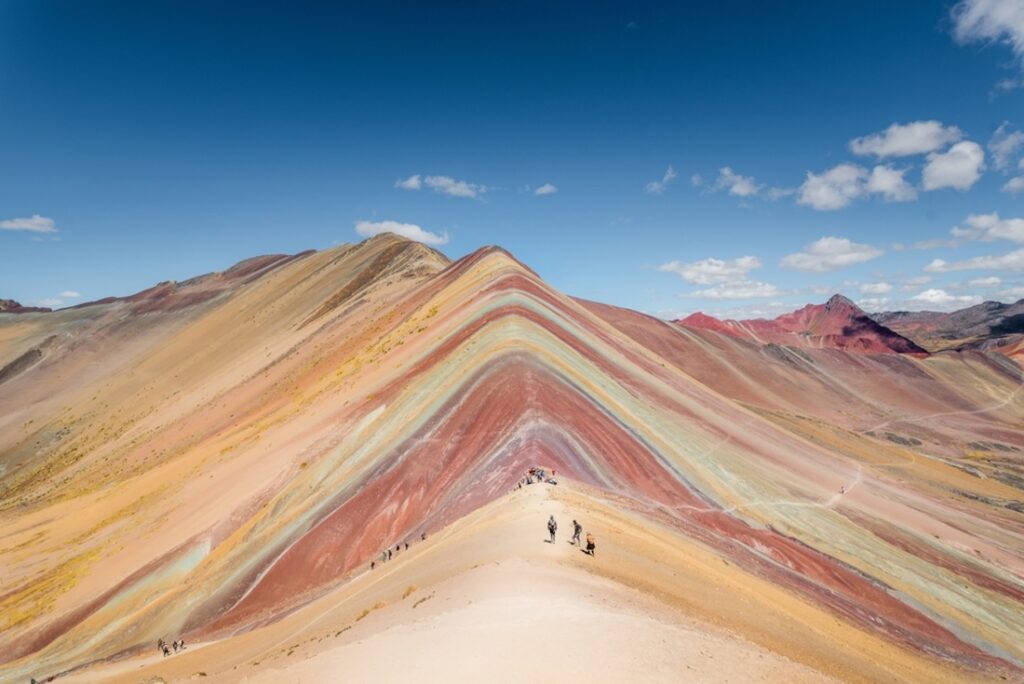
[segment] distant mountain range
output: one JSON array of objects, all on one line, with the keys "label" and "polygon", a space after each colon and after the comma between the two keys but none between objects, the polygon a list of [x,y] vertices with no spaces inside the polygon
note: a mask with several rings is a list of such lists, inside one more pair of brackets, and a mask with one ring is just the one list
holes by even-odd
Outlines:
[{"label": "distant mountain range", "polygon": [[971,307],[948,313],[923,311],[919,312],[897,311],[874,314],[873,318],[880,323],[896,331],[932,351],[967,348],[998,349],[1020,339],[1024,332],[1024,298],[1010,305],[990,300]]},{"label": "distant mountain range", "polygon": [[999,351],[1015,356],[1019,354],[1024,340],[1024,299],[1010,305],[991,301],[950,313],[925,311],[915,312],[900,311],[868,314],[847,298],[837,294],[823,304],[812,304],[774,319],[721,320],[699,312],[674,322],[688,328],[709,330],[761,343],[772,343],[798,347],[831,348],[870,354],[887,353],[927,354],[945,350],[977,349]]},{"label": "distant mountain range", "polygon": [[25,306],[12,299],[0,299],[0,313],[23,313],[46,312],[52,311],[47,307],[31,307]]}]

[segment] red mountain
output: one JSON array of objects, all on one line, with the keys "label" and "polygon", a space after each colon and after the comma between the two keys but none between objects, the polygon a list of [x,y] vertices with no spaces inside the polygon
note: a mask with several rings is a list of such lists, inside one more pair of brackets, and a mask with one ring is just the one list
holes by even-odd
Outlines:
[{"label": "red mountain", "polygon": [[0,313],[24,313],[45,312],[49,312],[52,310],[47,307],[34,307],[24,306],[12,299],[0,299]]},{"label": "red mountain", "polygon": [[904,353],[927,354],[925,349],[875,321],[846,297],[836,294],[823,304],[813,304],[771,320],[764,319],[742,320],[720,320],[699,312],[675,322],[684,327],[709,330],[762,343],[773,343],[791,346],[832,348],[870,354],[887,353]]}]

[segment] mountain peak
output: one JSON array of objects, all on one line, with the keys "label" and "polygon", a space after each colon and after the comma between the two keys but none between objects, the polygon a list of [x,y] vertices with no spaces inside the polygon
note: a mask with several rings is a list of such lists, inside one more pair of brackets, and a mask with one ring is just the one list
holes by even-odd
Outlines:
[{"label": "mountain peak", "polygon": [[851,309],[857,312],[861,312],[861,309],[850,299],[838,293],[831,296],[824,306],[827,311],[834,311],[840,309]]}]

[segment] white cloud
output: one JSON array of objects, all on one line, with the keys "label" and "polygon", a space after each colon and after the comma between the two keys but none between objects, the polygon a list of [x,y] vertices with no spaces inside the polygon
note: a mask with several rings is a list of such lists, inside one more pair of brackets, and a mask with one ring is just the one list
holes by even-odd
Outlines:
[{"label": "white cloud", "polygon": [[690,178],[691,185],[694,187],[700,187],[703,183],[703,179],[701,175],[695,172]]},{"label": "white cloud", "polygon": [[1004,122],[994,133],[987,146],[989,151],[992,156],[995,167],[1003,172],[1012,166],[1012,160],[1024,144],[1024,131],[1009,132],[1010,122]]},{"label": "white cloud", "polygon": [[935,259],[923,268],[928,272],[944,272],[964,270],[1024,270],[1024,249],[1019,249],[1003,255],[974,257],[966,260],[951,263],[941,259]]},{"label": "white cloud", "polygon": [[884,282],[866,283],[861,285],[859,289],[861,293],[868,294],[885,294],[891,292],[893,287],[890,283]]},{"label": "white cloud", "polygon": [[887,310],[890,300],[888,297],[877,297],[875,298],[862,298],[856,302],[859,307],[864,310],[870,312],[875,312]]},{"label": "white cloud", "polygon": [[878,165],[873,168],[870,176],[867,181],[865,188],[867,192],[881,194],[886,201],[900,202],[916,200],[917,194],[916,189],[903,178],[908,169],[897,169],[888,165]]},{"label": "white cloud", "polygon": [[77,291],[71,290],[62,291],[59,296],[63,298],[78,298],[82,295]]},{"label": "white cloud", "polygon": [[973,240],[990,241],[1001,239],[1017,242],[1024,243],[1024,219],[1019,218],[1001,219],[997,213],[993,212],[992,214],[982,215],[970,214],[964,222],[964,227],[957,226],[951,229],[951,233],[956,237]]},{"label": "white cloud", "polygon": [[859,263],[865,262],[881,256],[884,251],[871,245],[855,243],[845,238],[833,237],[824,237],[804,247],[804,251],[785,256],[780,262],[782,266],[804,271],[825,272]]},{"label": "white cloud", "polygon": [[438,193],[456,197],[475,198],[479,195],[487,192],[488,188],[483,185],[475,184],[464,181],[460,181],[448,176],[426,176],[423,181],[425,185]]},{"label": "white cloud", "polygon": [[0,229],[4,230],[38,232],[39,233],[49,233],[56,232],[55,222],[52,218],[44,217],[34,213],[31,217],[23,218],[16,218],[5,220],[0,220]]},{"label": "white cloud", "polygon": [[990,276],[988,277],[975,278],[967,282],[968,286],[978,288],[990,288],[999,286],[1003,280],[997,276]]},{"label": "white cloud", "polygon": [[674,261],[658,266],[659,271],[676,273],[689,282],[702,285],[706,285],[734,281],[745,281],[750,271],[760,267],[762,263],[759,258],[752,256],[744,256],[731,260],[722,260],[714,258],[709,258],[690,263],[682,263],[678,261]]},{"label": "white cloud", "polygon": [[962,141],[952,146],[944,153],[934,152],[928,155],[922,176],[922,185],[925,190],[935,190],[949,187],[963,191],[968,189],[981,177],[981,171],[984,167],[984,152],[980,145],[971,141]]},{"label": "white cloud", "polygon": [[797,203],[810,206],[818,210],[833,210],[845,207],[853,200],[862,196],[865,192],[864,185],[867,173],[862,167],[848,163],[842,163],[819,175],[808,171],[804,182],[798,190]]},{"label": "white cloud", "polygon": [[406,238],[429,245],[442,245],[450,241],[447,232],[440,235],[424,230],[418,225],[387,220],[378,222],[364,221],[356,221],[355,230],[359,235],[367,238],[384,233],[393,233]]},{"label": "white cloud", "polygon": [[728,189],[729,194],[734,196],[745,197],[757,195],[763,186],[756,183],[753,177],[747,177],[737,174],[728,166],[719,169],[719,175],[715,185],[715,189]]},{"label": "white cloud", "polygon": [[941,308],[959,308],[976,304],[982,302],[982,297],[975,295],[952,295],[941,289],[927,289],[910,298],[911,301],[924,303],[933,306]]},{"label": "white cloud", "polygon": [[1020,299],[1024,299],[1024,285],[1020,286],[1011,287],[1001,290],[994,294],[1001,300],[1015,301]]},{"label": "white cloud", "polygon": [[680,296],[691,298],[722,299],[748,299],[773,297],[785,294],[774,285],[762,282],[742,280],[735,282],[718,284],[705,289],[684,294]]},{"label": "white cloud", "polygon": [[960,43],[977,42],[999,42],[1009,45],[1020,62],[1024,63],[1024,5],[1018,0],[963,0],[952,9],[952,16],[954,23],[954,36]]},{"label": "white cloud", "polygon": [[400,179],[395,182],[395,187],[407,190],[420,190],[422,187],[422,180],[420,174],[415,174],[406,179]]},{"label": "white cloud", "polygon": [[558,188],[552,184],[546,183],[539,187],[534,190],[534,195],[547,195],[556,193],[558,190]]},{"label": "white cloud", "polygon": [[36,301],[36,306],[47,307],[53,308],[61,306],[63,304],[63,300],[56,298],[44,298]]},{"label": "white cloud", "polygon": [[960,140],[963,134],[956,126],[945,126],[939,121],[929,120],[912,122],[905,124],[892,123],[885,131],[854,139],[849,144],[851,151],[859,155],[872,155],[880,158],[906,156],[932,152]]},{"label": "white cloud", "polygon": [[645,192],[652,194],[661,194],[672,181],[677,178],[678,174],[670,164],[660,181],[652,181],[646,184],[645,189],[644,187]]},{"label": "white cloud", "polygon": [[1024,176],[1017,176],[1007,181],[1002,188],[1003,191],[1012,194],[1016,194],[1024,192]]}]

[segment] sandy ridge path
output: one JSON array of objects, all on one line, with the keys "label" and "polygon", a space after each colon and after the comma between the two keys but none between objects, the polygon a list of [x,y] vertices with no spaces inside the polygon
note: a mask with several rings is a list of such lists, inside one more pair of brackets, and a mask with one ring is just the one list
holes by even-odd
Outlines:
[{"label": "sandy ridge path", "polygon": [[[588,564],[602,562],[601,556],[591,559],[568,542],[574,513],[551,487],[536,485],[509,495],[415,545],[372,572],[366,571],[331,594],[273,625],[218,642],[192,645],[186,652],[165,659],[151,654],[86,669],[58,681],[148,683],[188,681],[245,682],[493,682],[628,681],[676,682],[681,681],[742,684],[775,680],[795,684],[837,681],[823,674],[710,624],[694,619],[644,593],[588,571]],[[556,544],[546,543],[545,520],[553,513],[561,526]]]}]

